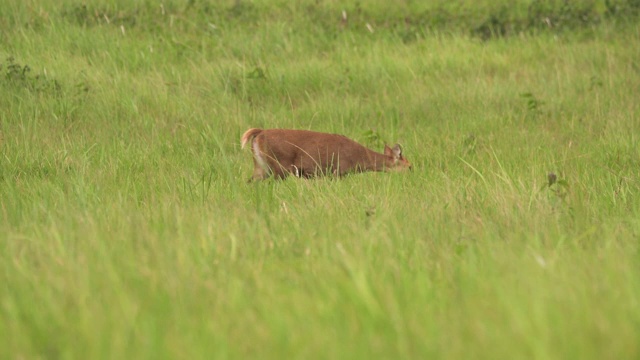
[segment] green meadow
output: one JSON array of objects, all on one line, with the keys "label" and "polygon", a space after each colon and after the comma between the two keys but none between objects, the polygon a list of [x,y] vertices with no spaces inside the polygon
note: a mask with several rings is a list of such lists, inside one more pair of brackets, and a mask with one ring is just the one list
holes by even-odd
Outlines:
[{"label": "green meadow", "polygon": [[[640,6],[635,0],[402,1],[268,0],[136,0],[7,0],[0,8],[0,359],[638,359],[640,355]],[[414,171],[403,173],[367,173],[307,180],[294,178],[247,183],[254,167],[249,149],[240,149],[240,135],[250,127],[307,129],[343,134],[380,152],[385,144],[401,143]]]}]

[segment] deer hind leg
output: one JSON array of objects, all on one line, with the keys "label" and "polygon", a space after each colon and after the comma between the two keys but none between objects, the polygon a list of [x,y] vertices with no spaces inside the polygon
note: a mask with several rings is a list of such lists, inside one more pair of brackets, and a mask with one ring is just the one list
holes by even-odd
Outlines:
[{"label": "deer hind leg", "polygon": [[274,163],[272,167],[273,174],[275,178],[280,179],[284,179],[289,175],[290,171],[291,170],[287,168],[283,166],[283,165],[276,161],[274,161]]},{"label": "deer hind leg", "polygon": [[249,181],[256,181],[265,179],[269,177],[271,173],[271,170],[269,166],[267,161],[264,159],[263,155],[260,150],[258,143],[254,139],[252,146],[253,153],[254,169],[252,177]]},{"label": "deer hind leg", "polygon": [[296,177],[301,177],[303,176],[302,169],[294,164],[291,164],[290,167],[290,173]]},{"label": "deer hind leg", "polygon": [[316,160],[309,156],[305,154],[296,157],[292,163],[291,168],[291,173],[300,178],[309,179],[317,177],[319,164]]},{"label": "deer hind leg", "polygon": [[290,170],[280,163],[275,157],[263,152],[261,152],[257,144],[254,143],[254,163],[255,165],[253,177],[254,180],[262,180],[267,178],[272,175],[278,179],[282,179],[286,178],[289,174]]},{"label": "deer hind leg", "polygon": [[254,157],[254,169],[253,174],[250,180],[248,181],[256,181],[263,180],[269,177],[270,173],[269,173],[268,169],[266,170],[262,167],[258,161]]},{"label": "deer hind leg", "polygon": [[301,178],[309,178],[313,177],[313,167],[309,168],[304,162],[299,159],[301,158],[297,158],[290,166],[290,173],[296,177]]}]

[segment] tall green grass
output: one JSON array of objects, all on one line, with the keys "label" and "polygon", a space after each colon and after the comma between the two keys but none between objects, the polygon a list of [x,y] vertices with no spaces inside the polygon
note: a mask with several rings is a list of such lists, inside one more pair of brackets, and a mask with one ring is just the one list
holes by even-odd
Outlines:
[{"label": "tall green grass", "polygon": [[[0,358],[582,358],[637,358],[640,352],[639,185],[640,172],[638,82],[638,27],[599,2],[575,3],[596,15],[563,27],[526,27],[532,4],[547,4],[550,14],[563,13],[560,2],[517,2],[508,12],[506,2],[403,3],[393,7],[385,2],[263,2],[258,0],[222,3],[201,1],[156,3],[148,1],[55,2],[11,1],[0,9],[0,328]],[[372,173],[305,181],[297,179],[246,184],[253,166],[249,152],[240,150],[239,137],[248,127],[299,128],[341,133],[379,150],[384,142],[400,141],[415,171],[405,174]],[[474,11],[509,25],[489,36],[479,28],[485,20],[464,16]],[[632,15],[633,3],[620,1],[618,5]]]}]

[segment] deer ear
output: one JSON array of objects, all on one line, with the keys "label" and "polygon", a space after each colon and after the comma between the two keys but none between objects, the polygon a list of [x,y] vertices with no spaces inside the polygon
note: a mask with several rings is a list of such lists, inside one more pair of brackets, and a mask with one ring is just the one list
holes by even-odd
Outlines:
[{"label": "deer ear", "polygon": [[402,156],[402,149],[400,145],[399,144],[395,144],[393,148],[390,149],[391,154],[390,155],[395,159],[400,159]]},{"label": "deer ear", "polygon": [[389,146],[385,144],[384,149],[384,155],[389,156],[393,156],[392,151],[392,150]]}]

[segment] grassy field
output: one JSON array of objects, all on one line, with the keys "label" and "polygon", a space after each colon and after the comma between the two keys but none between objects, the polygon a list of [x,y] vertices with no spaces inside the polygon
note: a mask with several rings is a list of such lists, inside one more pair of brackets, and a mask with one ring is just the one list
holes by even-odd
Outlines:
[{"label": "grassy field", "polygon": [[[640,26],[626,18],[639,14],[633,1],[577,2],[573,10],[559,1],[398,2],[366,1],[97,1],[9,0],[0,10],[0,359],[380,358],[453,359],[637,359],[640,355],[640,46]],[[379,151],[385,142],[400,142],[415,171],[411,173],[371,173],[335,178],[247,183],[253,168],[250,152],[240,150],[240,135],[249,127],[310,129],[344,134]]]}]

